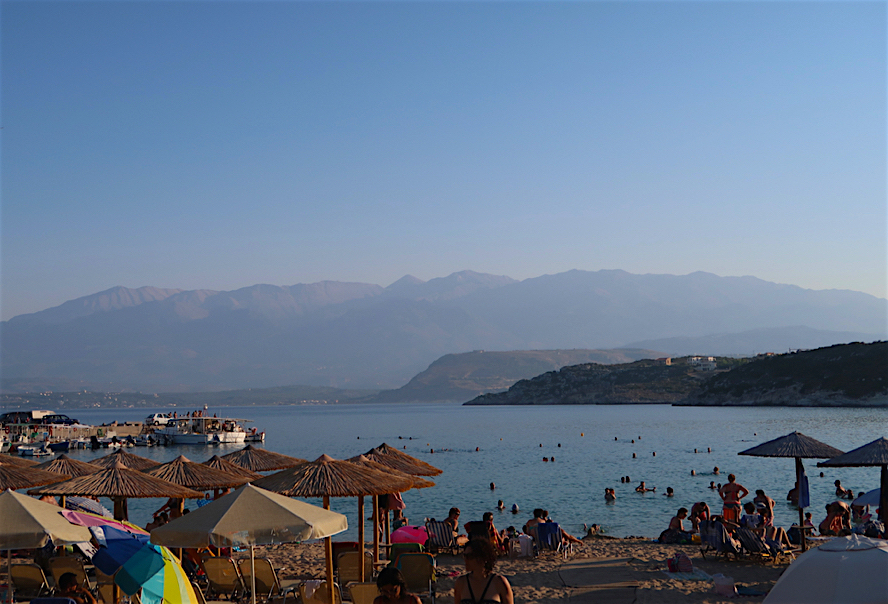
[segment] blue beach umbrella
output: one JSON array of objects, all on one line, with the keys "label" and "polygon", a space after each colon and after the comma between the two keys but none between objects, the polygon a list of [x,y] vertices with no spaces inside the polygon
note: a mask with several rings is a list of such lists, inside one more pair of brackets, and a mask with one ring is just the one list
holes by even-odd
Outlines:
[{"label": "blue beach umbrella", "polygon": [[167,548],[151,544],[148,535],[136,534],[108,526],[90,528],[100,547],[93,557],[93,563],[99,570],[108,575],[113,575],[115,583],[128,595],[132,595],[142,590],[142,604],[159,604],[164,598],[169,602],[197,603],[196,596],[187,577],[178,561]]}]

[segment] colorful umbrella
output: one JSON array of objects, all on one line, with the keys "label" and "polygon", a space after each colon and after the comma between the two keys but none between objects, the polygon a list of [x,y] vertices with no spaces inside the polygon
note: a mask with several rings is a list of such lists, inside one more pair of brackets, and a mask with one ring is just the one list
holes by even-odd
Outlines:
[{"label": "colorful umbrella", "polygon": [[109,510],[96,501],[85,497],[72,496],[65,499],[64,508],[78,512],[83,512],[111,518],[112,514]]},{"label": "colorful umbrella", "polygon": [[149,532],[131,523],[124,521],[117,521],[110,518],[89,513],[70,510],[63,510],[61,513],[70,523],[85,527],[103,527],[107,526],[132,533],[147,535]]},{"label": "colorful umbrella", "polygon": [[114,576],[114,580],[126,594],[132,595],[142,590],[141,600],[143,604],[160,604],[164,601],[169,602],[198,604],[198,600],[192,586],[179,562],[167,548],[151,544],[148,535],[135,534],[109,526],[91,528],[92,533],[100,547],[92,559],[95,566],[105,574]]}]

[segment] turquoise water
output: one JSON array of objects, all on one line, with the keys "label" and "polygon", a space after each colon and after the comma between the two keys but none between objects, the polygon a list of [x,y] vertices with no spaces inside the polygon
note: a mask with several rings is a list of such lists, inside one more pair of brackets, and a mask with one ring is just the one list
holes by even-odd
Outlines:
[{"label": "turquoise water", "polygon": [[[444,518],[452,505],[460,507],[463,522],[479,518],[484,511],[494,511],[497,528],[524,525],[534,507],[542,507],[569,532],[580,536],[583,523],[599,523],[610,536],[657,536],[678,508],[702,500],[720,509],[718,495],[708,488],[710,481],[723,482],[731,471],[748,490],[762,489],[777,501],[776,522],[787,527],[798,515],[784,500],[794,481],[794,460],[737,456],[738,452],[795,430],[847,451],[887,434],[888,409],[738,408],[696,408],[661,405],[627,406],[465,407],[453,404],[393,405],[332,405],[209,409],[226,415],[249,418],[267,434],[265,448],[312,461],[324,453],[340,459],[353,456],[385,442],[444,470],[435,487],[404,493],[405,513],[412,523],[422,523],[425,517]],[[814,459],[805,461],[811,485],[812,511],[817,522],[825,516],[824,505],[834,499],[834,479],[859,492],[878,487],[879,468],[825,468],[823,479]],[[196,462],[240,447],[181,447],[130,448],[130,452],[166,462],[182,453]],[[70,414],[87,423],[140,420],[155,410],[83,410]],[[129,506],[132,521],[145,525],[162,500],[131,500]],[[332,508],[349,516],[349,532],[341,538],[356,536],[356,499],[332,500]],[[72,451],[71,456],[86,461],[110,452]],[[658,488],[657,493],[638,494],[633,491],[640,480]],[[501,498],[508,509],[516,502],[522,511],[516,515],[494,509]],[[606,505],[603,496],[606,486],[616,489],[617,501]],[[662,495],[669,485],[676,491],[672,499]],[[632,483],[622,484],[619,478],[629,475]],[[711,474],[716,465],[722,474]]]}]

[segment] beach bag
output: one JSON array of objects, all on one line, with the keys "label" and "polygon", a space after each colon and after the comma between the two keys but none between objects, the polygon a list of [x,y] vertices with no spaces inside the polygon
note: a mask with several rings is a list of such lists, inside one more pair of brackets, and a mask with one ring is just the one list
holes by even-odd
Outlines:
[{"label": "beach bag", "polygon": [[720,574],[713,575],[714,588],[715,592],[722,596],[731,597],[737,596],[737,594],[733,578]]},{"label": "beach bag", "polygon": [[670,573],[671,572],[693,573],[694,569],[693,565],[689,557],[684,552],[679,552],[667,561],[667,567]]}]

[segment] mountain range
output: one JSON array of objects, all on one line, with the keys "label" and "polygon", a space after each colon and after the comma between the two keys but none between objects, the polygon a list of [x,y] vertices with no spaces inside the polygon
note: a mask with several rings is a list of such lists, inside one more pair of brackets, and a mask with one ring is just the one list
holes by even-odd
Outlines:
[{"label": "mountain range", "polygon": [[102,390],[185,391],[216,390],[298,384],[372,389],[399,388],[443,355],[480,350],[514,350],[647,348],[670,354],[737,355],[887,338],[888,332],[888,300],[848,290],[809,290],[748,277],[724,277],[699,272],[686,275],[637,275],[618,270],[574,271],[522,280],[467,271],[424,282],[408,275],[387,287],[363,283],[323,282],[288,286],[256,285],[232,291],[118,287],[0,323],[0,369],[4,378],[74,380]]}]

